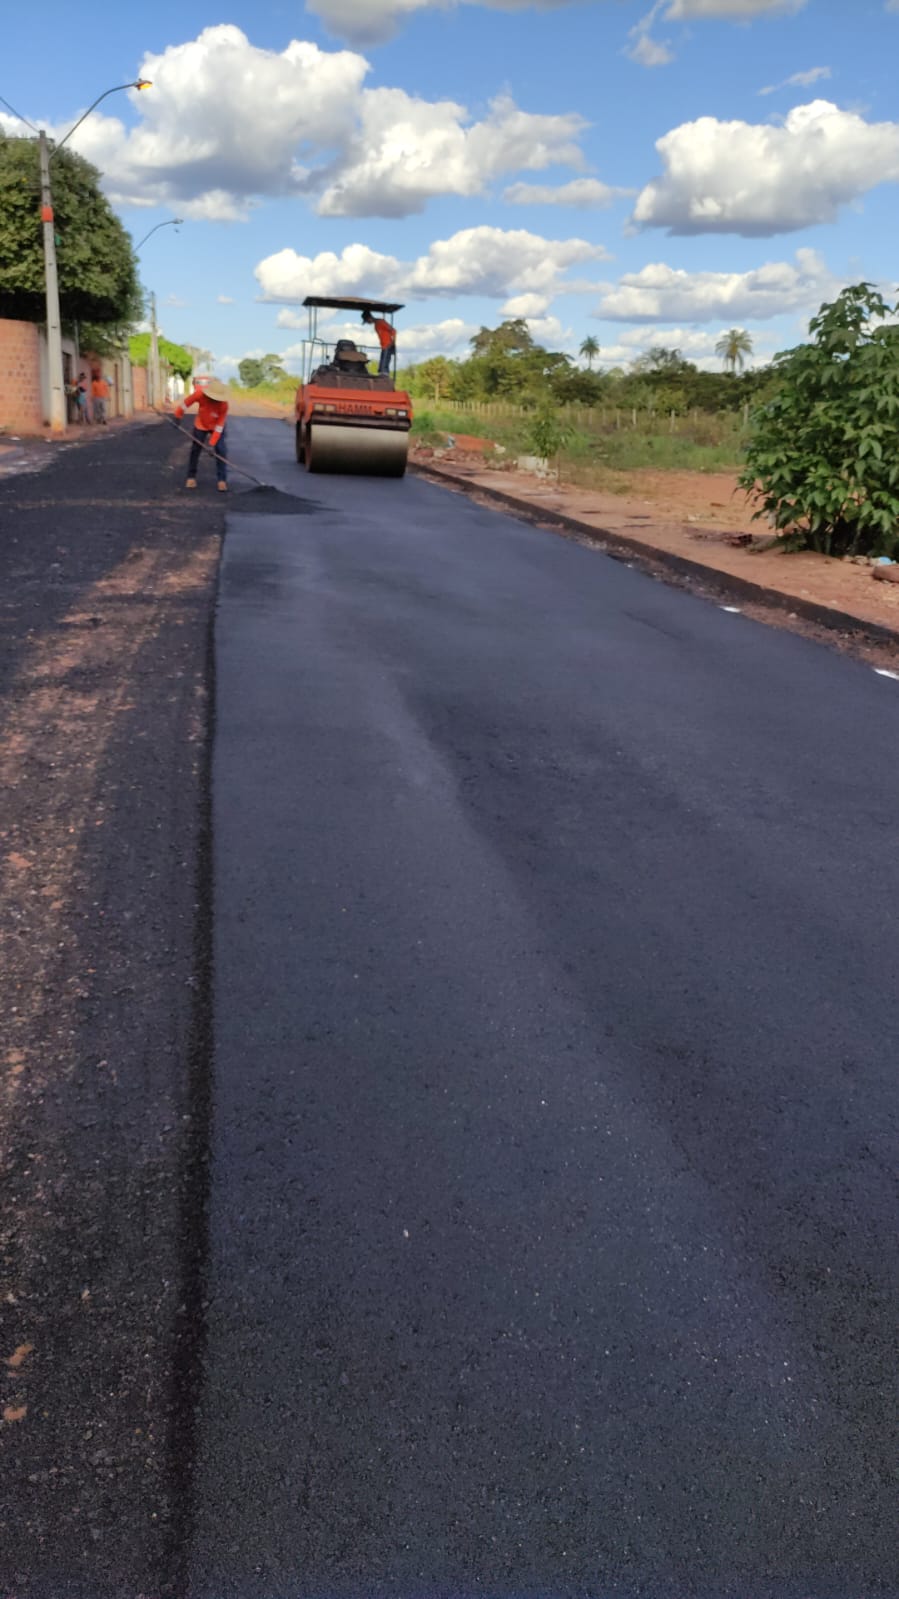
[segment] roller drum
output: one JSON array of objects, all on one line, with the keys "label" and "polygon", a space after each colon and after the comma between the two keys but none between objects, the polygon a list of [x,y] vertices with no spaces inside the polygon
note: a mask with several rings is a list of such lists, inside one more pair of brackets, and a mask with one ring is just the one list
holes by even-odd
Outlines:
[{"label": "roller drum", "polygon": [[307,432],[306,462],[309,472],[327,472],[376,476],[403,476],[406,469],[409,437],[405,430],[337,425],[315,422]]}]

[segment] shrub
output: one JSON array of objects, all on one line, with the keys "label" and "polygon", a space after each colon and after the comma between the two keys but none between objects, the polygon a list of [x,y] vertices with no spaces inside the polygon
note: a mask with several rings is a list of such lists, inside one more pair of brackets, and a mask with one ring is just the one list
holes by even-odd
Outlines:
[{"label": "shrub", "polygon": [[762,499],[756,517],[767,514],[789,548],[809,548],[829,554],[857,553],[895,556],[899,550],[899,458],[895,449],[899,411],[899,328],[885,320],[893,311],[871,284],[863,283],[845,289],[834,302],[824,305],[810,324],[811,342],[776,357],[775,368],[779,383],[772,399],[754,414],[741,486]]},{"label": "shrub", "polygon": [[560,416],[557,410],[544,406],[536,413],[527,430],[528,442],[535,455],[547,460],[555,459],[571,438],[571,429]]}]

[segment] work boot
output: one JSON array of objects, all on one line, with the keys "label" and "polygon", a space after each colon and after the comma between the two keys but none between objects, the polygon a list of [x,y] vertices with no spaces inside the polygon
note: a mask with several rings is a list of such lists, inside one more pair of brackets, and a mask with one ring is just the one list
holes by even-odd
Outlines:
[{"label": "work boot", "polygon": [[193,490],[197,488],[197,480],[194,478],[188,478],[185,484],[185,488]]},{"label": "work boot", "polygon": [[228,486],[225,481],[218,481],[217,487],[219,492],[227,492]]}]

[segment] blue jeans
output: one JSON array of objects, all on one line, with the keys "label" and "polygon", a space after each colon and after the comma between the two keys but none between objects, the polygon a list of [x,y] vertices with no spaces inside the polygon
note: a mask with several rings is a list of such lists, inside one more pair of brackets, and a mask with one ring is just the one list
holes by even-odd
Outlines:
[{"label": "blue jeans", "polygon": [[378,375],[389,375],[394,354],[395,348],[395,343],[381,348]]},{"label": "blue jeans", "polygon": [[[193,439],[190,455],[187,476],[194,479],[197,474],[197,469],[202,445],[207,444],[210,437],[210,431],[201,429],[195,426],[193,430]],[[227,427],[222,432],[215,453],[215,458],[217,481],[222,482],[227,482]]]}]

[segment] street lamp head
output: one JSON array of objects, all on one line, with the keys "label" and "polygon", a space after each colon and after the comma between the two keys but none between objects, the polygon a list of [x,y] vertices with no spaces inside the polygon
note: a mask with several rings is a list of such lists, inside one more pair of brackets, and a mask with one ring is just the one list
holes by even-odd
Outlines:
[{"label": "street lamp head", "polygon": [[152,80],[146,80],[141,78],[135,81],[131,86],[138,90],[142,90],[153,86]]}]

